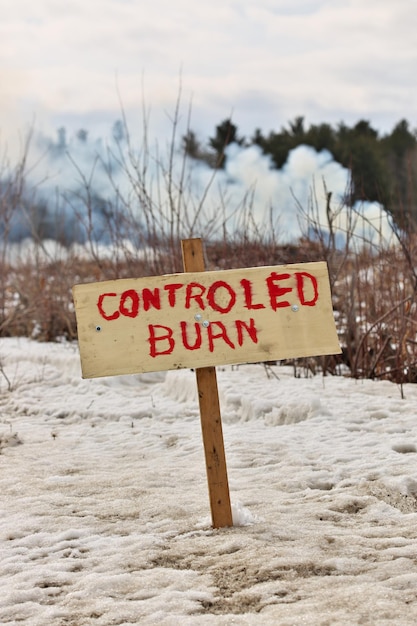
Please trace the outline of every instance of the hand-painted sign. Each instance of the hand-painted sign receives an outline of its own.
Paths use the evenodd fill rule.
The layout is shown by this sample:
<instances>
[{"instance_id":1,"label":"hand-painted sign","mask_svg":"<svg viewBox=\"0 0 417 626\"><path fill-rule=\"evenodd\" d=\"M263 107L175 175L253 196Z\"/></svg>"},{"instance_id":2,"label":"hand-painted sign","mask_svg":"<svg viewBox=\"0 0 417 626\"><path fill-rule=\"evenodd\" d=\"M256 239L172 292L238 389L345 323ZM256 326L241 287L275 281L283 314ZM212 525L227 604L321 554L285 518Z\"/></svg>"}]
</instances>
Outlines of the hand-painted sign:
<instances>
[{"instance_id":1,"label":"hand-painted sign","mask_svg":"<svg viewBox=\"0 0 417 626\"><path fill-rule=\"evenodd\" d=\"M340 349L334 322L327 267L326 262L178 274L77 285L73 287L83 378L183 368L191 368L340 353Z\"/></svg>"}]
</instances>

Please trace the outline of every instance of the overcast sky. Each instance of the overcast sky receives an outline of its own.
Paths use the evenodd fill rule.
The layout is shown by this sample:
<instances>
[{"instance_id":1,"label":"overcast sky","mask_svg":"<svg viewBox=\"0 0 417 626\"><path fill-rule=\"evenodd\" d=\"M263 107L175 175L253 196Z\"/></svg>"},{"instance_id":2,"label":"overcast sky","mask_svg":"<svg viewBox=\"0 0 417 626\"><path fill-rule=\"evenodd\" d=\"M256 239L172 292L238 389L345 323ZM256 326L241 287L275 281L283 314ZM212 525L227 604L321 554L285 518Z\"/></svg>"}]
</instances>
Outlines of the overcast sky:
<instances>
[{"instance_id":1,"label":"overcast sky","mask_svg":"<svg viewBox=\"0 0 417 626\"><path fill-rule=\"evenodd\" d=\"M413 0L214 0L208 2L174 0L0 0L1 13L0 32L0 128L3 138L33 120L40 129L49 132L63 125L69 128L110 126L120 115L120 98L127 111L140 113L142 95L154 115L171 110L179 91L180 73L185 110L192 97L192 127L206 139L217 124L231 114L241 133L250 136L257 126L266 132L279 129L295 116L302 115L310 123L368 120L382 132L389 131L401 118L406 118L414 129L417 125L417 2Z\"/></svg>"}]
</instances>

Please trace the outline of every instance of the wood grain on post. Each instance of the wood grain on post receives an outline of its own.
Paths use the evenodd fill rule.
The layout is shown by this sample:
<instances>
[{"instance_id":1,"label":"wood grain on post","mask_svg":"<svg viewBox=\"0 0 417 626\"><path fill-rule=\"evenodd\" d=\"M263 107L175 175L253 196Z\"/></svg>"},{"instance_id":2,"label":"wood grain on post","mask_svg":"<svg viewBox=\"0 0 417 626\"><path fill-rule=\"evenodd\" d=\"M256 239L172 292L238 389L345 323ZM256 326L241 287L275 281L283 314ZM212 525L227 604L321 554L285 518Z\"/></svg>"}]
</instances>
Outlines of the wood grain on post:
<instances>
[{"instance_id":1,"label":"wood grain on post","mask_svg":"<svg viewBox=\"0 0 417 626\"><path fill-rule=\"evenodd\" d=\"M205 456L212 522L214 528L233 526L223 435L216 372L215 367L206 367L196 368L196 376L199 401L202 432ZM205 264L201 238L182 240L182 249L184 272L205 272Z\"/></svg>"}]
</instances>

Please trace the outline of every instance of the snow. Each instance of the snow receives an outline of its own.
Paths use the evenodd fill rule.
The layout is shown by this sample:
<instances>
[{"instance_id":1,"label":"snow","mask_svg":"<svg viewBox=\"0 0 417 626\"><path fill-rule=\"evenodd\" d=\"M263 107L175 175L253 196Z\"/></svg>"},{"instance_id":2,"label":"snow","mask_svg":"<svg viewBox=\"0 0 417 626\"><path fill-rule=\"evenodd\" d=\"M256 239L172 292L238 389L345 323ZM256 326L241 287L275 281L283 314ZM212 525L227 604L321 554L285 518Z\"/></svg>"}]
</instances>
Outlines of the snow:
<instances>
[{"instance_id":1,"label":"snow","mask_svg":"<svg viewBox=\"0 0 417 626\"><path fill-rule=\"evenodd\" d=\"M417 618L417 386L404 386L404 399L394 383L321 376L294 378L292 368L275 366L270 374L261 364L217 368L234 527L212 530L194 372L185 370L89 380L82 380L77 344L42 344L23 339L2 339L0 343L0 573L0 621L1 625L62 626L143 624L159 626L290 625L416 624Z\"/></svg>"}]
</instances>

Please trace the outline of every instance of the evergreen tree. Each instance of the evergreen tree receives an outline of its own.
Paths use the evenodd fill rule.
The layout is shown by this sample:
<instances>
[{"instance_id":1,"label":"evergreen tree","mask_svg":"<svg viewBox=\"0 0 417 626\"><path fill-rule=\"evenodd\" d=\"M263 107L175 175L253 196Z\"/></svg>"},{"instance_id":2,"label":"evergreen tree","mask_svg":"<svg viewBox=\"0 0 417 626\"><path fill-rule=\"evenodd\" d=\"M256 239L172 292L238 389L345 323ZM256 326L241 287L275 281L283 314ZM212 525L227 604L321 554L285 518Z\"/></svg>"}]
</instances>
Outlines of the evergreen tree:
<instances>
[{"instance_id":1,"label":"evergreen tree","mask_svg":"<svg viewBox=\"0 0 417 626\"><path fill-rule=\"evenodd\" d=\"M401 120L383 140L382 145L389 175L389 209L399 224L404 225L417 224L417 140L416 133L411 131L407 120Z\"/></svg>"},{"instance_id":2,"label":"evergreen tree","mask_svg":"<svg viewBox=\"0 0 417 626\"><path fill-rule=\"evenodd\" d=\"M201 146L194 131L189 130L186 135L182 137L182 146L184 153L194 159L199 159L201 156Z\"/></svg>"},{"instance_id":3,"label":"evergreen tree","mask_svg":"<svg viewBox=\"0 0 417 626\"><path fill-rule=\"evenodd\" d=\"M388 201L387 169L383 157L377 131L373 129L367 120L360 120L354 127L350 128L343 124L339 125L336 141L333 150L333 157L345 167L350 169L353 184L350 193L349 203L353 205L356 201L374 201L384 204Z\"/></svg>"},{"instance_id":4,"label":"evergreen tree","mask_svg":"<svg viewBox=\"0 0 417 626\"><path fill-rule=\"evenodd\" d=\"M327 150L333 154L335 148L336 140L335 132L329 124L324 123L317 126L312 124L305 135L305 143L313 147L317 151Z\"/></svg>"},{"instance_id":5,"label":"evergreen tree","mask_svg":"<svg viewBox=\"0 0 417 626\"><path fill-rule=\"evenodd\" d=\"M238 137L238 130L237 126L233 124L230 118L223 121L216 128L215 136L209 139L209 145L212 150L214 150L216 167L221 168L225 166L225 150L228 145L232 143L236 143L240 145L244 144L244 139Z\"/></svg>"}]
</instances>

